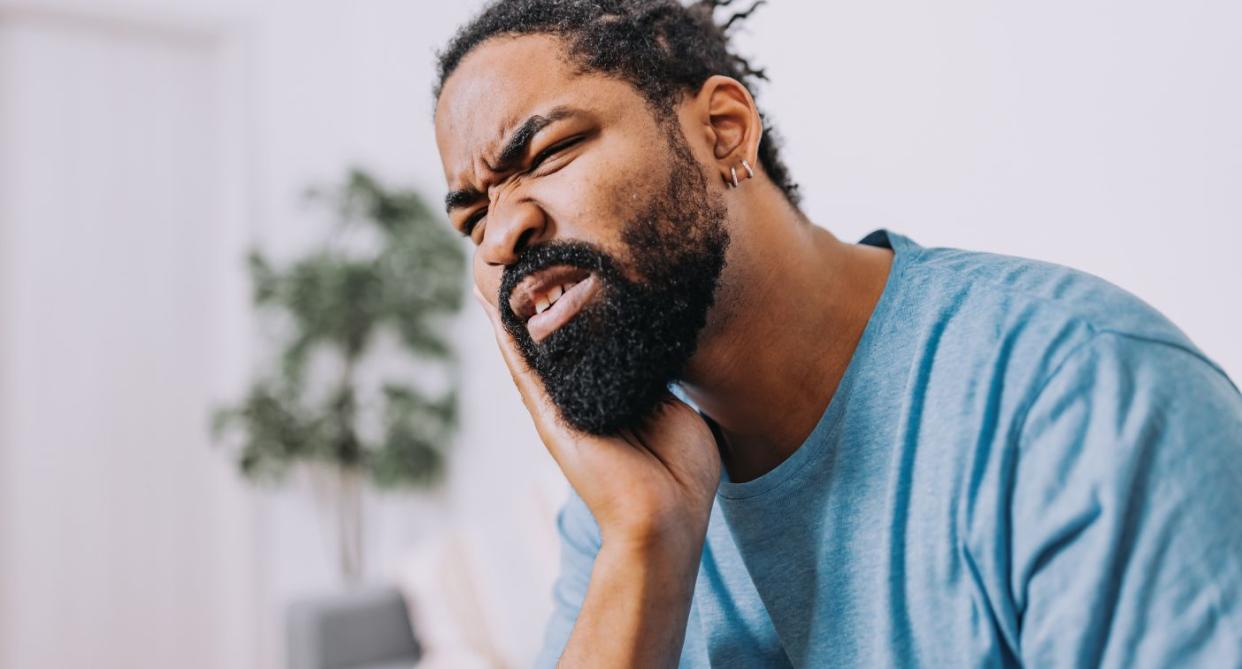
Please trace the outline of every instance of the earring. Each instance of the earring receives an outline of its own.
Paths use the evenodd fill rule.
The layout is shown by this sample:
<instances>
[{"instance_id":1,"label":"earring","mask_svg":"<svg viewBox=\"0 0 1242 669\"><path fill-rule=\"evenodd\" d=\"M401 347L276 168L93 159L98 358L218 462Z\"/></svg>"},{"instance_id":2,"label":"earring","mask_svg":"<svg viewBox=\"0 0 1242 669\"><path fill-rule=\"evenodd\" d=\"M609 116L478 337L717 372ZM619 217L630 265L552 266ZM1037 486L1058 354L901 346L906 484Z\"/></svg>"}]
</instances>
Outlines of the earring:
<instances>
[{"instance_id":1,"label":"earring","mask_svg":"<svg viewBox=\"0 0 1242 669\"><path fill-rule=\"evenodd\" d=\"M732 187L736 189L739 185L736 170L736 168L732 167L730 169L732 180Z\"/></svg>"},{"instance_id":2,"label":"earring","mask_svg":"<svg viewBox=\"0 0 1242 669\"><path fill-rule=\"evenodd\" d=\"M746 159L743 159L741 162L743 167L747 173L749 178L754 178L754 172Z\"/></svg>"}]
</instances>

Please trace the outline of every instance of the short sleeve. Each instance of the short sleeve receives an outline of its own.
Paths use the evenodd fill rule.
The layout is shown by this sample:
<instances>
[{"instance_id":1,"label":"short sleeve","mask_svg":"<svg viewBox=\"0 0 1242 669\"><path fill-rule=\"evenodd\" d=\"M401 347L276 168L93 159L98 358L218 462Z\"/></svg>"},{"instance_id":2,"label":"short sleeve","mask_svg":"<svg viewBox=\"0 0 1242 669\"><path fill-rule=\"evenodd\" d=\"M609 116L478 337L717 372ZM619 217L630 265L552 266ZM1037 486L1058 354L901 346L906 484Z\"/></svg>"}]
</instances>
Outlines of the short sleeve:
<instances>
[{"instance_id":1,"label":"short sleeve","mask_svg":"<svg viewBox=\"0 0 1242 669\"><path fill-rule=\"evenodd\" d=\"M1011 510L1011 586L1018 616L1020 656L1026 666L1087 667L1242 667L1242 397L1223 372L1188 347L1103 332L1073 352L1050 378L1021 422Z\"/></svg>"},{"instance_id":2,"label":"short sleeve","mask_svg":"<svg viewBox=\"0 0 1242 669\"><path fill-rule=\"evenodd\" d=\"M561 547L560 569L553 588L554 610L546 628L543 645L535 666L541 669L555 667L569 639L580 609L585 599L595 559L601 545L600 531L589 509L576 492L572 491L556 517Z\"/></svg>"}]
</instances>

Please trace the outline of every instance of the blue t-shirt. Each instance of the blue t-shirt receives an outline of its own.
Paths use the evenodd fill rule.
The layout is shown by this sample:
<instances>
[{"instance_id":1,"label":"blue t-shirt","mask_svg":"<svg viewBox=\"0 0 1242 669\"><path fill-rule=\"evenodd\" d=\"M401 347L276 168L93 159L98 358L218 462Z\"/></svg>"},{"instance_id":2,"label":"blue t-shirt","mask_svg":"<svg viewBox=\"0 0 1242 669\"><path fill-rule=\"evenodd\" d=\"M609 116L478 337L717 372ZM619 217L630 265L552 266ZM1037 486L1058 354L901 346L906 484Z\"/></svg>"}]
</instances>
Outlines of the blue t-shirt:
<instances>
[{"instance_id":1,"label":"blue t-shirt","mask_svg":"<svg viewBox=\"0 0 1242 669\"><path fill-rule=\"evenodd\" d=\"M1154 308L1101 279L1060 266L997 255L919 246L901 235L880 231L862 241L895 251L889 278L835 395L810 436L787 460L755 480L734 484L725 472L713 507L687 626L681 667L951 667L1017 665L1044 667L1242 667L1242 396L1224 373ZM572 494L559 515L562 561L540 666L552 666L566 644L586 592L601 534L583 500Z\"/></svg>"}]
</instances>

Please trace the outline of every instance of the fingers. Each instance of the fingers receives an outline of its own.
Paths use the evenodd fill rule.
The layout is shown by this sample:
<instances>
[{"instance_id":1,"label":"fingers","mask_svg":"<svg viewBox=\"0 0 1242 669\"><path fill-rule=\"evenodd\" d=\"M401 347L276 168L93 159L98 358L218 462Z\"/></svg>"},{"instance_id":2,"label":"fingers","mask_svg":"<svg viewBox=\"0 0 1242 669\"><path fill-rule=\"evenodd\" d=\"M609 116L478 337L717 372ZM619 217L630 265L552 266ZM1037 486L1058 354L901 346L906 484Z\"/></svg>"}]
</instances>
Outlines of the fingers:
<instances>
[{"instance_id":1,"label":"fingers","mask_svg":"<svg viewBox=\"0 0 1242 669\"><path fill-rule=\"evenodd\" d=\"M527 364L516 345L501 321L497 307L485 298L476 285L473 292L492 324L495 337L503 359L528 411L534 420L537 430L547 446L553 448L554 437L561 430L557 413L540 380ZM553 452L554 457L558 454Z\"/></svg>"},{"instance_id":2,"label":"fingers","mask_svg":"<svg viewBox=\"0 0 1242 669\"><path fill-rule=\"evenodd\" d=\"M474 289L474 295L479 302L492 325L494 335L503 358L515 383L524 395L529 389L529 379L531 372L519 353L515 344L502 323L496 306L486 299L476 285Z\"/></svg>"}]
</instances>

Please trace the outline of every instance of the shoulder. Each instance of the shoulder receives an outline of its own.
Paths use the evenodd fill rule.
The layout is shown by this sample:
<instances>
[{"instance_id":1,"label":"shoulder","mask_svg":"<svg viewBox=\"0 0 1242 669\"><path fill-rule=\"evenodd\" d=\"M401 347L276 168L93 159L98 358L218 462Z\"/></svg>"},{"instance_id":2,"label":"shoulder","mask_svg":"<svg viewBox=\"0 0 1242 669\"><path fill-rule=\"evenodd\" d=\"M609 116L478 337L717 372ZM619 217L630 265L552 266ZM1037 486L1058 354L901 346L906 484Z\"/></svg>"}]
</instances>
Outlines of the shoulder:
<instances>
[{"instance_id":1,"label":"shoulder","mask_svg":"<svg viewBox=\"0 0 1242 669\"><path fill-rule=\"evenodd\" d=\"M1054 442L1107 448L1109 457L1140 454L1136 448L1162 443L1177 449L1196 449L1202 456L1211 451L1234 450L1216 455L1235 458L1242 443L1242 395L1225 373L1195 348L1175 340L1155 338L1111 330L1099 330L1072 349L1044 379L1019 422L1021 443ZM1144 451L1146 457L1161 457L1157 453Z\"/></svg>"},{"instance_id":2,"label":"shoulder","mask_svg":"<svg viewBox=\"0 0 1242 669\"><path fill-rule=\"evenodd\" d=\"M1100 277L1062 265L1006 255L949 248L924 248L893 234L894 247L907 255L898 280L905 297L900 321L925 333L943 334L941 345L960 357L983 356L1006 367L1006 386L1018 381L1028 392L1039 388L1076 353L1085 358L1093 351L1137 359L1152 356L1151 362L1193 359L1222 375L1220 368L1165 316L1138 297Z\"/></svg>"},{"instance_id":3,"label":"shoulder","mask_svg":"<svg viewBox=\"0 0 1242 669\"><path fill-rule=\"evenodd\" d=\"M1025 258L947 248L924 248L901 236L886 233L898 257L890 284L893 292L879 339L889 341L885 354L908 365L917 391L940 410L962 413L961 405L985 396L989 402L980 412L1010 444L1030 440L1042 421L1054 418L1066 430L1071 407L1092 407L1092 415L1101 419L1107 406L1131 412L1147 409L1149 418L1199 415L1205 406L1229 407L1238 402L1238 392L1224 372L1166 317L1134 295L1101 278L1068 267ZM1237 408L1200 423L1212 426L1237 417ZM1198 429L1190 418L1177 418L1179 431ZM1083 433L1070 443L1082 443Z\"/></svg>"},{"instance_id":4,"label":"shoulder","mask_svg":"<svg viewBox=\"0 0 1242 669\"><path fill-rule=\"evenodd\" d=\"M906 274L936 296L968 295L975 300L1033 319L1071 321L1082 325L1092 333L1107 331L1178 344L1189 344L1186 336L1161 313L1133 294L1102 278L1080 270L1044 261L992 253L946 248L921 248L910 264Z\"/></svg>"}]
</instances>

